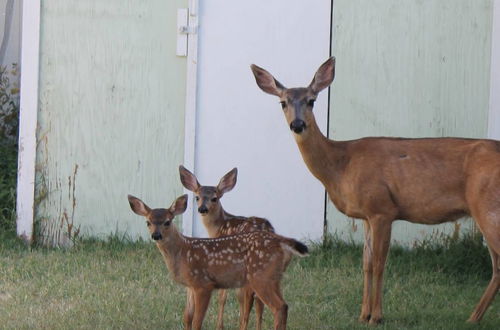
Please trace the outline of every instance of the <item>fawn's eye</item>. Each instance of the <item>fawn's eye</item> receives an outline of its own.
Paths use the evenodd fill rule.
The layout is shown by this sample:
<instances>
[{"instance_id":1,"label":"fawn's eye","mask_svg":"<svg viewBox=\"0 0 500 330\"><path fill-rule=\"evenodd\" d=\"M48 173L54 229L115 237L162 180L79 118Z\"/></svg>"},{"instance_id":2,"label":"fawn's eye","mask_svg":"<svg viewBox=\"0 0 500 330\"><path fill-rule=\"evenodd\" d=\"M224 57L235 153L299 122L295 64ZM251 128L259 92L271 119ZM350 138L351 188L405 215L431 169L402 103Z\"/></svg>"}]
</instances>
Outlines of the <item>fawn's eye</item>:
<instances>
[{"instance_id":1,"label":"fawn's eye","mask_svg":"<svg viewBox=\"0 0 500 330\"><path fill-rule=\"evenodd\" d=\"M211 202L217 202L218 198L217 200L217 197L215 197L211 199Z\"/></svg>"},{"instance_id":2,"label":"fawn's eye","mask_svg":"<svg viewBox=\"0 0 500 330\"><path fill-rule=\"evenodd\" d=\"M147 221L146 223L149 228L151 226L151 222Z\"/></svg>"},{"instance_id":3,"label":"fawn's eye","mask_svg":"<svg viewBox=\"0 0 500 330\"><path fill-rule=\"evenodd\" d=\"M168 227L170 225L171 221L169 220L170 221L166 221L162 224L166 227Z\"/></svg>"},{"instance_id":4,"label":"fawn's eye","mask_svg":"<svg viewBox=\"0 0 500 330\"><path fill-rule=\"evenodd\" d=\"M200 197L199 199L199 196L196 196L195 199L197 201L199 201Z\"/></svg>"},{"instance_id":5,"label":"fawn's eye","mask_svg":"<svg viewBox=\"0 0 500 330\"><path fill-rule=\"evenodd\" d=\"M313 107L315 102L315 101L316 100L312 99L308 101L307 104L308 106Z\"/></svg>"},{"instance_id":6,"label":"fawn's eye","mask_svg":"<svg viewBox=\"0 0 500 330\"><path fill-rule=\"evenodd\" d=\"M286 106L286 102L284 101L280 101L280 103L283 110Z\"/></svg>"}]
</instances>

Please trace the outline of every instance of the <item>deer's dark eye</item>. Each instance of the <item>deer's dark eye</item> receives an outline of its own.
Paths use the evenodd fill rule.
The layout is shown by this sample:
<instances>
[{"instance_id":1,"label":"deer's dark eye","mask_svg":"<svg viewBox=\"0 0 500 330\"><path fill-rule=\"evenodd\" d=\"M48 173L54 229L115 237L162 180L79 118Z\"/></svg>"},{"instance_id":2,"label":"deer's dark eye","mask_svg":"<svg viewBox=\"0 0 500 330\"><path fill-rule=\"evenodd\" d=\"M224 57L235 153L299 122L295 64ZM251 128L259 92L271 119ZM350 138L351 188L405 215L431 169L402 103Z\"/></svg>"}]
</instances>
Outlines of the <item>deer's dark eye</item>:
<instances>
[{"instance_id":1,"label":"deer's dark eye","mask_svg":"<svg viewBox=\"0 0 500 330\"><path fill-rule=\"evenodd\" d=\"M308 101L307 104L308 106L313 107L315 102L315 101L316 100L312 99Z\"/></svg>"},{"instance_id":2,"label":"deer's dark eye","mask_svg":"<svg viewBox=\"0 0 500 330\"><path fill-rule=\"evenodd\" d=\"M199 199L199 196L196 196L195 199L197 201L199 201L200 197Z\"/></svg>"},{"instance_id":3,"label":"deer's dark eye","mask_svg":"<svg viewBox=\"0 0 500 330\"><path fill-rule=\"evenodd\" d=\"M215 197L211 199L211 202L217 202L218 198L217 200L217 197Z\"/></svg>"},{"instance_id":4,"label":"deer's dark eye","mask_svg":"<svg viewBox=\"0 0 500 330\"><path fill-rule=\"evenodd\" d=\"M162 224L166 227L168 227L170 225L171 221L169 220L170 221L166 221Z\"/></svg>"},{"instance_id":5,"label":"deer's dark eye","mask_svg":"<svg viewBox=\"0 0 500 330\"><path fill-rule=\"evenodd\" d=\"M146 223L149 228L151 226L151 222L147 221Z\"/></svg>"},{"instance_id":6,"label":"deer's dark eye","mask_svg":"<svg viewBox=\"0 0 500 330\"><path fill-rule=\"evenodd\" d=\"M280 103L283 110L286 106L286 102L285 101L281 101Z\"/></svg>"}]
</instances>

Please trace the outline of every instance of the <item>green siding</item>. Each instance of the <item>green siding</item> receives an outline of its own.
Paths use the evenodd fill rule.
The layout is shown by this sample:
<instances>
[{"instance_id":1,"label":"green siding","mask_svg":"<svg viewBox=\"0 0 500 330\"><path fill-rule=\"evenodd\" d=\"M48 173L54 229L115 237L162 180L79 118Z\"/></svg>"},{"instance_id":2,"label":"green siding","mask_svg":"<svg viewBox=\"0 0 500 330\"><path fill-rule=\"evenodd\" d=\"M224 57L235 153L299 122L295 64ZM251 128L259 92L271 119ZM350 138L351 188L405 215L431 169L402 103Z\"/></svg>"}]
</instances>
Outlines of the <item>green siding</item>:
<instances>
[{"instance_id":1,"label":"green siding","mask_svg":"<svg viewBox=\"0 0 500 330\"><path fill-rule=\"evenodd\" d=\"M155 207L168 207L173 199L182 192L176 169L183 159L184 135L184 111L186 76L186 59L175 56L177 8L187 7L187 1L139 0L48 0L42 2L41 20L39 116L37 157L36 220L45 242L64 241L68 238L68 224L73 224L73 232L80 226L80 234L104 237L114 233L126 233L133 237L145 236L145 223L130 211L126 194L134 194Z\"/></svg>"},{"instance_id":2,"label":"green siding","mask_svg":"<svg viewBox=\"0 0 500 330\"><path fill-rule=\"evenodd\" d=\"M336 0L334 10L332 52L337 60L336 75L331 94L330 139L345 140L368 136L441 137L441 136L486 137L488 114L492 17L492 0L376 0L372 1L352 0ZM424 237L430 233L443 231L450 232L456 228L454 223L438 226L415 225L397 221L393 227L393 240L408 243ZM362 238L362 222L349 220L338 212L330 201L327 211L328 228L330 232L337 232L343 237Z\"/></svg>"}]
</instances>

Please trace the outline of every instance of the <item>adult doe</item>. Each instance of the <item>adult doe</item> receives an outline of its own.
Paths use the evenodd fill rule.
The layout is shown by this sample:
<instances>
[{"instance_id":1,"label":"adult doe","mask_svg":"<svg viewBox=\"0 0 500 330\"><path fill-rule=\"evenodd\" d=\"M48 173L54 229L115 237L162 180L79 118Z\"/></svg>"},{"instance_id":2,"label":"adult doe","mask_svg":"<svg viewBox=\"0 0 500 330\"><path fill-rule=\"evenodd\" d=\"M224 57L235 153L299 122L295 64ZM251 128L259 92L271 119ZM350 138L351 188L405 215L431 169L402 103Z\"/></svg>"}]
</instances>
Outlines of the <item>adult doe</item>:
<instances>
[{"instance_id":1,"label":"adult doe","mask_svg":"<svg viewBox=\"0 0 500 330\"><path fill-rule=\"evenodd\" d=\"M207 230L209 237L214 238L224 236L256 231L260 230L274 232L274 228L268 220L256 217L243 217L230 214L224 210L220 201L222 196L233 189L237 180L237 169L234 168L220 179L219 183L216 187L212 186L201 186L195 175L183 166L179 166L180 179L184 187L194 193L203 224ZM245 306L242 298L246 296L253 297L253 292L246 292L249 288L242 288L238 294L240 305L240 325L247 327L249 316L254 300L250 298L249 304ZM219 310L217 322L217 329L223 329L223 315L227 294L227 290L220 290L219 295ZM257 296L255 300L256 310L256 329L260 330L262 323L263 303Z\"/></svg>"},{"instance_id":2,"label":"adult doe","mask_svg":"<svg viewBox=\"0 0 500 330\"><path fill-rule=\"evenodd\" d=\"M350 217L364 220L365 243L363 256L364 286L360 321L375 324L382 320L382 289L384 268L390 243L392 222L397 219L424 224L435 224L455 220L463 216L470 215L474 218L487 243L491 257L493 269L492 278L479 303L469 318L470 323L479 321L500 287L499 257L500 249L500 142L492 140L455 138L421 138L417 139L372 137L349 141L335 141L327 139L319 130L312 111L318 93L330 85L334 78L335 60L332 56L320 66L309 86L302 88L286 88L267 71L255 65L251 66L258 86L265 92L279 97L284 114L305 163L313 175L322 182L336 208Z\"/></svg>"},{"instance_id":3,"label":"adult doe","mask_svg":"<svg viewBox=\"0 0 500 330\"><path fill-rule=\"evenodd\" d=\"M187 206L187 195L179 196L168 209L162 208L152 209L139 199L129 194L128 198L131 209L137 214L146 218L146 223L152 238L156 243L174 280L187 287L188 295L187 303L184 312L184 324L186 329L200 329L208 306L211 294L214 289L240 288L247 286L270 308L274 315L274 329L286 329L287 313L288 307L282 297L280 284L283 273L293 254L300 256L307 256L308 250L305 245L293 239L280 236L269 232L259 231L213 239L199 239L187 237L179 233L172 221L175 216L184 212Z\"/></svg>"}]
</instances>

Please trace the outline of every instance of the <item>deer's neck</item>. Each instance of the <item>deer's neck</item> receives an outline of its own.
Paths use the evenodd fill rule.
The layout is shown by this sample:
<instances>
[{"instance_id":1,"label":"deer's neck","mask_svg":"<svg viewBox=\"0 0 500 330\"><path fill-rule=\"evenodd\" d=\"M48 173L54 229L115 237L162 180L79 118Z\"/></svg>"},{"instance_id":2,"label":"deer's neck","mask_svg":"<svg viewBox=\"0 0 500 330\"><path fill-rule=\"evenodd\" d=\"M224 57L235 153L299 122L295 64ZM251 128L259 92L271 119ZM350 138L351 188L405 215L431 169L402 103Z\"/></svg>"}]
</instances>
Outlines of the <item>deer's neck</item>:
<instances>
[{"instance_id":1,"label":"deer's neck","mask_svg":"<svg viewBox=\"0 0 500 330\"><path fill-rule=\"evenodd\" d=\"M168 269L173 275L175 279L179 272L180 266L183 259L182 254L185 249L186 244L186 239L183 235L179 233L176 227L172 225L173 226L169 231L169 235L156 243L158 248L163 256Z\"/></svg>"},{"instance_id":2,"label":"deer's neck","mask_svg":"<svg viewBox=\"0 0 500 330\"><path fill-rule=\"evenodd\" d=\"M209 237L213 238L214 237L218 237L219 231L228 219L232 216L223 209L221 205L218 209L204 216L202 216L202 220L204 225L207 230Z\"/></svg>"},{"instance_id":3,"label":"deer's neck","mask_svg":"<svg viewBox=\"0 0 500 330\"><path fill-rule=\"evenodd\" d=\"M345 165L347 157L345 147L345 142L338 142L327 139L322 133L314 120L307 128L303 134L294 136L303 159L306 165L310 171L317 179L321 181L332 198L333 198Z\"/></svg>"}]
</instances>

